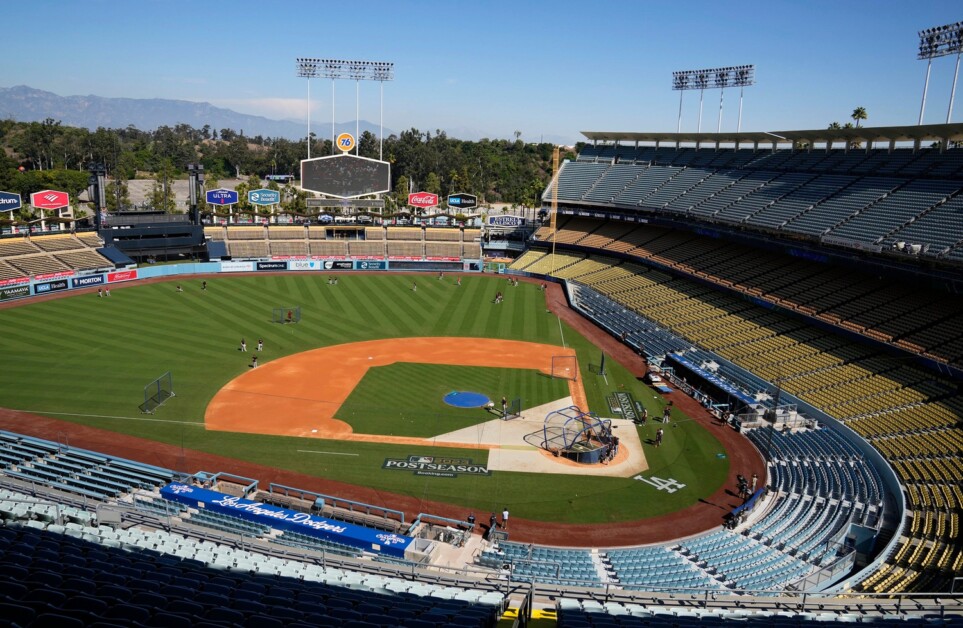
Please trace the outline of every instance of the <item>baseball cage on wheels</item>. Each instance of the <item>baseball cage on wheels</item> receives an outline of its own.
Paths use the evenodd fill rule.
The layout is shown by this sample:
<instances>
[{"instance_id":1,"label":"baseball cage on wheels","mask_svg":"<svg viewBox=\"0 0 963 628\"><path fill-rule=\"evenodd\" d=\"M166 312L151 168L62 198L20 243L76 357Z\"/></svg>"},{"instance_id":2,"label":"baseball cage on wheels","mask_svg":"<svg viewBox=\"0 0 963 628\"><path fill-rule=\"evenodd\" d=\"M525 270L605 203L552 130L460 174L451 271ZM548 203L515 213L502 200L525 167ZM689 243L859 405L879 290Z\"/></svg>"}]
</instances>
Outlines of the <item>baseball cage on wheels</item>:
<instances>
[{"instance_id":1,"label":"baseball cage on wheels","mask_svg":"<svg viewBox=\"0 0 963 628\"><path fill-rule=\"evenodd\" d=\"M583 411L576 406L570 406L546 414L543 426L543 448L557 456L564 457L582 463L593 464L601 462L602 456L612 441L612 433L611 420L599 418L595 413Z\"/></svg>"},{"instance_id":2,"label":"baseball cage on wheels","mask_svg":"<svg viewBox=\"0 0 963 628\"><path fill-rule=\"evenodd\" d=\"M142 413L149 414L153 414L157 407L161 406L170 398L175 396L173 388L171 371L168 371L144 387L144 401L139 407Z\"/></svg>"},{"instance_id":3,"label":"baseball cage on wheels","mask_svg":"<svg viewBox=\"0 0 963 628\"><path fill-rule=\"evenodd\" d=\"M578 381L578 367L577 356L571 355L557 355L551 357L551 377L556 378L574 381Z\"/></svg>"},{"instance_id":4,"label":"baseball cage on wheels","mask_svg":"<svg viewBox=\"0 0 963 628\"><path fill-rule=\"evenodd\" d=\"M301 318L301 311L300 306L286 306L284 307L275 307L272 311L272 322L283 324L300 322Z\"/></svg>"}]
</instances>

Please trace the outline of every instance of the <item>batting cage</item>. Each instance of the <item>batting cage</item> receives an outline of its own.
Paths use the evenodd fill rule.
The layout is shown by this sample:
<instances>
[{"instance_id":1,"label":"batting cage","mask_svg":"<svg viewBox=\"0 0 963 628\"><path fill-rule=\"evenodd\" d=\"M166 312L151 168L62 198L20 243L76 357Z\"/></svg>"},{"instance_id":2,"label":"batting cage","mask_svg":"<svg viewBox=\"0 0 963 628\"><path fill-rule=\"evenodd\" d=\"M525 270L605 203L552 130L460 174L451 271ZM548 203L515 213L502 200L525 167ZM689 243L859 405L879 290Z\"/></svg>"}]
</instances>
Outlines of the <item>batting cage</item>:
<instances>
[{"instance_id":1,"label":"batting cage","mask_svg":"<svg viewBox=\"0 0 963 628\"><path fill-rule=\"evenodd\" d=\"M153 414L154 410L175 395L173 390L172 377L171 373L168 371L144 387L144 398L143 403L139 406L142 413Z\"/></svg>"},{"instance_id":2,"label":"batting cage","mask_svg":"<svg viewBox=\"0 0 963 628\"><path fill-rule=\"evenodd\" d=\"M272 313L272 322L281 324L292 323L298 323L301 319L301 310L299 306L289 306L285 307L274 307Z\"/></svg>"},{"instance_id":3,"label":"batting cage","mask_svg":"<svg viewBox=\"0 0 963 628\"><path fill-rule=\"evenodd\" d=\"M565 379L574 381L578 381L578 365L576 356L562 355L552 356L551 375L554 378Z\"/></svg>"},{"instance_id":4,"label":"batting cage","mask_svg":"<svg viewBox=\"0 0 963 628\"><path fill-rule=\"evenodd\" d=\"M543 447L554 454L585 463L599 463L612 440L611 420L602 419L593 413L583 411L575 405L548 413L545 418L543 426Z\"/></svg>"}]
</instances>

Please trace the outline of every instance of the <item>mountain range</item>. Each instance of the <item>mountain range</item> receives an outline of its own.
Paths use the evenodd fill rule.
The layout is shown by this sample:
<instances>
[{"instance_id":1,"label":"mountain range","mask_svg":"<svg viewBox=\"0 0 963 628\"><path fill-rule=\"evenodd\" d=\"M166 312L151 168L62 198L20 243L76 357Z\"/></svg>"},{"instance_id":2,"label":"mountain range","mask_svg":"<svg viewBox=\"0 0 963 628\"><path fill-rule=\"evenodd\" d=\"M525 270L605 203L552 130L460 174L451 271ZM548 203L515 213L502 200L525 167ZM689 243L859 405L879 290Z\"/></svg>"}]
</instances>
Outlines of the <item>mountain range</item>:
<instances>
[{"instance_id":1,"label":"mountain range","mask_svg":"<svg viewBox=\"0 0 963 628\"><path fill-rule=\"evenodd\" d=\"M142 130L152 130L162 126L186 124L199 129L206 125L216 129L228 128L248 136L281 137L293 140L302 139L306 133L306 124L287 120L278 120L241 113L204 102L164 99L107 98L93 95L81 96L61 96L50 92L21 85L7 88L0 88L0 118L8 118L21 122L41 121L48 118L61 121L64 125L87 128L94 131L97 127L122 128L132 125ZM346 132L355 133L355 120L334 125L336 133ZM377 125L362 119L359 123L361 132L368 130L377 135L380 130ZM330 126L321 125L315 132L319 137L326 137ZM393 132L385 127L384 133L387 137Z\"/></svg>"}]
</instances>

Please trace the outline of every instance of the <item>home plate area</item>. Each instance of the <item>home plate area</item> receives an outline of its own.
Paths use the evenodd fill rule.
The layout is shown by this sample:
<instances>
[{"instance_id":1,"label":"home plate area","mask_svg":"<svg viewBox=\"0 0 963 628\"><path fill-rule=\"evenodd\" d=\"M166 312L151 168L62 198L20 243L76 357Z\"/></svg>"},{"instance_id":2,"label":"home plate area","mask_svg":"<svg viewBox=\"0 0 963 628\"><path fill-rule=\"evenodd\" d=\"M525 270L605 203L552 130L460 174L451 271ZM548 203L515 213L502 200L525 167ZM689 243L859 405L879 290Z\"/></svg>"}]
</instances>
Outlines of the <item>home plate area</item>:
<instances>
[{"instance_id":1,"label":"home plate area","mask_svg":"<svg viewBox=\"0 0 963 628\"><path fill-rule=\"evenodd\" d=\"M504 471L620 477L631 477L648 469L638 432L631 420L613 419L612 426L620 441L618 456L608 464L579 464L553 455L542 448L544 423L546 415L557 410L570 407L572 403L570 396L556 401L523 410L519 418L507 421L499 418L436 436L435 440L453 443L463 443L482 447L489 446L488 470L493 471Z\"/></svg>"}]
</instances>

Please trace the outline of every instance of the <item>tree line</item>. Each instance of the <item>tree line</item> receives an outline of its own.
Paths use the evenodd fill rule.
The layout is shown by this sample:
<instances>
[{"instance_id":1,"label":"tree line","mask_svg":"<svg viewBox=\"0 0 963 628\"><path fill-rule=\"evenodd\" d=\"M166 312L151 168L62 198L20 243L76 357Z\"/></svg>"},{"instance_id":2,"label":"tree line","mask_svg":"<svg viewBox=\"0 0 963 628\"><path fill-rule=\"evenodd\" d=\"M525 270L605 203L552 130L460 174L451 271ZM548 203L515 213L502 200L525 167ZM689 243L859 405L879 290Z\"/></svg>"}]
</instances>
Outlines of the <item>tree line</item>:
<instances>
[{"instance_id":1,"label":"tree line","mask_svg":"<svg viewBox=\"0 0 963 628\"><path fill-rule=\"evenodd\" d=\"M87 168L92 164L104 164L111 182L107 202L115 207L126 199L126 181L136 178L157 179L149 203L172 211L170 195L164 191L162 182L185 177L187 163L203 164L209 190L220 178L244 178L248 187L267 174L300 174L300 160L307 156L307 140L294 141L279 137L247 136L241 131L205 126L198 130L185 123L146 131L130 126L121 129L99 128L94 131L62 125L60 121L49 118L41 122L0 121L0 190L20 193L24 199L33 192L48 188L64 190L74 198L87 187ZM478 195L480 203L508 203L534 207L551 177L552 144L525 143L517 131L514 140L494 140L466 141L448 137L444 131L429 132L413 128L384 138L383 149L377 137L367 130L358 139L358 155L376 159L383 150L383 159L391 163L392 192L386 196L387 206L404 207L409 190L433 192L442 195L460 192ZM299 209L306 195L286 186L282 190L282 203ZM311 136L311 156L332 155L331 141Z\"/></svg>"}]
</instances>

